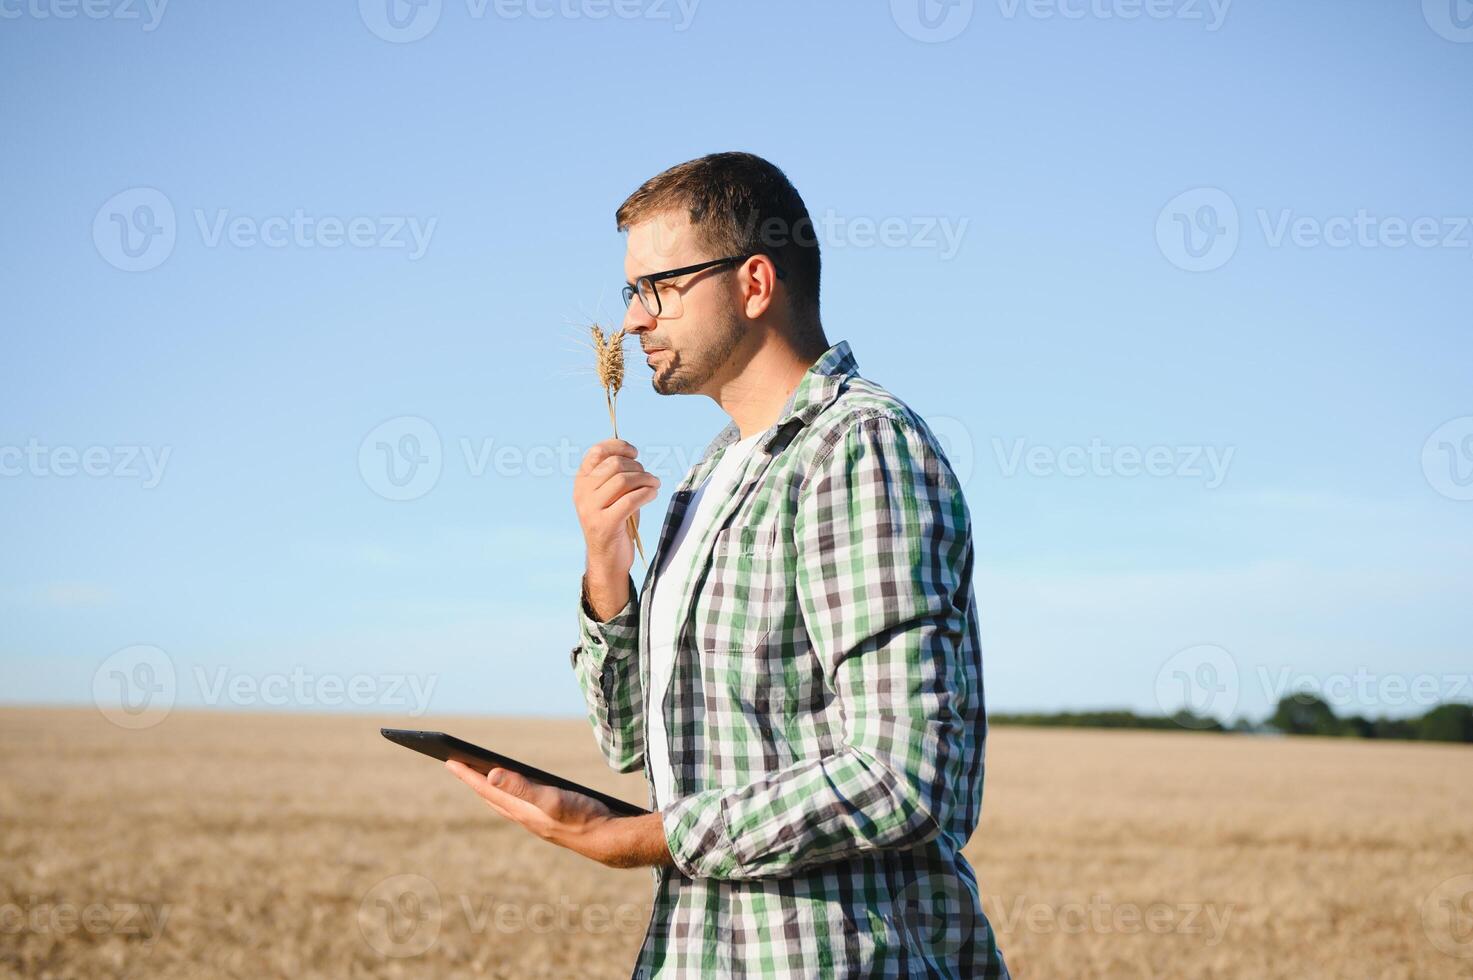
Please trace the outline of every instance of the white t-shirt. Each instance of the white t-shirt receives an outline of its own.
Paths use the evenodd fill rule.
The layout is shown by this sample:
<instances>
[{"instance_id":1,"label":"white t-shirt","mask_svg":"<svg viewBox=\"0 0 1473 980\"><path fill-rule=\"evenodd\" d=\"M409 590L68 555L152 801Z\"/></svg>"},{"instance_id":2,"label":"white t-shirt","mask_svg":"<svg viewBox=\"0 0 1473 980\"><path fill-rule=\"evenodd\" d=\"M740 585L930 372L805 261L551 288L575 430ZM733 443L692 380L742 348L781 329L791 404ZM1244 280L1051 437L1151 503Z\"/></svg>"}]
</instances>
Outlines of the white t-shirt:
<instances>
[{"instance_id":1,"label":"white t-shirt","mask_svg":"<svg viewBox=\"0 0 1473 980\"><path fill-rule=\"evenodd\" d=\"M669 760L669 745L661 709L673 665L680 599L695 571L697 543L701 540L721 502L734 490L737 474L765 431L727 446L715 468L696 489L687 505L681 526L675 530L651 589L649 625L650 635L650 697L647 703L648 735L646 748L651 763L657 807L666 804L673 797L673 774Z\"/></svg>"}]
</instances>

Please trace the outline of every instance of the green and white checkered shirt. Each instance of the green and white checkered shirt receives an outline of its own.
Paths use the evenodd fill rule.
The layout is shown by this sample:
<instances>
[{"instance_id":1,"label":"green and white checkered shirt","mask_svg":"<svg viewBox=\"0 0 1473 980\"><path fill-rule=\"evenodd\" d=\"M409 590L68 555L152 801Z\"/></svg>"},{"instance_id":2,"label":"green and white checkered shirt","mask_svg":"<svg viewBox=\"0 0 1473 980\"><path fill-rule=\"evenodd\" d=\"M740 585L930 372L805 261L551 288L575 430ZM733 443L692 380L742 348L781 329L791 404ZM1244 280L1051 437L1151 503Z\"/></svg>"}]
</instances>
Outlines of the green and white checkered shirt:
<instances>
[{"instance_id":1,"label":"green and white checkered shirt","mask_svg":"<svg viewBox=\"0 0 1473 980\"><path fill-rule=\"evenodd\" d=\"M656 869L654 909L633 976L1006 977L1008 971L983 912L976 877L960 851L979 823L986 729L969 515L956 477L928 425L896 397L860 375L847 343L840 341L812 365L718 507L695 552L707 557L682 596L673 667L663 705L648 705L648 594L653 575L614 618L600 623L580 601L580 641L570 656L599 746L614 770L652 774L645 749L647 711L663 711L676 797L660 811L675 868ZM720 433L675 491L649 569L656 569L693 493L739 433L734 423Z\"/></svg>"}]
</instances>

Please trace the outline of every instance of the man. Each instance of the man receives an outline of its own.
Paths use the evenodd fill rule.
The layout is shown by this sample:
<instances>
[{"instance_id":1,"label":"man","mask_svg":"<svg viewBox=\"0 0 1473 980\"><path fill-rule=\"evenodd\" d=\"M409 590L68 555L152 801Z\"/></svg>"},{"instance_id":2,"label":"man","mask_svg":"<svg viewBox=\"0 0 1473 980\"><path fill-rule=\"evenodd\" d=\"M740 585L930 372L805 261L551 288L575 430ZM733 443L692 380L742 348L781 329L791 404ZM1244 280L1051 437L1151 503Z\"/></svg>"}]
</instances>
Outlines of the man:
<instances>
[{"instance_id":1,"label":"man","mask_svg":"<svg viewBox=\"0 0 1473 980\"><path fill-rule=\"evenodd\" d=\"M641 342L660 394L705 394L732 418L676 490L641 590L635 591L629 518L656 496L659 480L640 465L634 445L611 439L589 449L575 477L573 497L587 546L578 643L571 657L600 750L618 772L645 770L655 813L616 818L596 802L495 770L487 778L451 765L493 808L542 837L614 867L651 866L657 894L634 976L1007 977L971 868L960 852L979 821L986 728L968 510L953 472L927 424L892 394L860 376L848 344L828 344L819 319L820 253L805 206L781 170L751 154L721 153L682 164L645 182L617 211L617 227L627 232L625 329Z\"/></svg>"}]
</instances>

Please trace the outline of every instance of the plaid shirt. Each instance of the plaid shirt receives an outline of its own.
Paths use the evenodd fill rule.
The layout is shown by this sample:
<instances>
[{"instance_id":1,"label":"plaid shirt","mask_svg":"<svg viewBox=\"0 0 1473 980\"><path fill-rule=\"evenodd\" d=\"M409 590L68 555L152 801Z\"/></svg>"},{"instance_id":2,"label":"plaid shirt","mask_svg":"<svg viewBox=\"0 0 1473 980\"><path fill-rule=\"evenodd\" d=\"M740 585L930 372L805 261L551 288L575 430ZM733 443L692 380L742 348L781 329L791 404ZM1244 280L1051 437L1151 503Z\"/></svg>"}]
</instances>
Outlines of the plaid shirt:
<instances>
[{"instance_id":1,"label":"plaid shirt","mask_svg":"<svg viewBox=\"0 0 1473 980\"><path fill-rule=\"evenodd\" d=\"M696 549L698 567L679 603L681 622L665 703L648 705L648 594L653 575L609 621L598 622L580 602L580 641L570 657L600 749L614 770L652 775L645 750L647 710L664 711L676 797L660 811L675 869L655 868L655 904L633 976L1007 977L1007 970L981 906L977 879L960 851L979 822L986 729L969 515L958 483L932 431L907 405L862 376L846 342L839 342L813 363L745 465ZM693 493L740 431L732 423L717 436L674 493L649 569L656 569Z\"/></svg>"}]
</instances>

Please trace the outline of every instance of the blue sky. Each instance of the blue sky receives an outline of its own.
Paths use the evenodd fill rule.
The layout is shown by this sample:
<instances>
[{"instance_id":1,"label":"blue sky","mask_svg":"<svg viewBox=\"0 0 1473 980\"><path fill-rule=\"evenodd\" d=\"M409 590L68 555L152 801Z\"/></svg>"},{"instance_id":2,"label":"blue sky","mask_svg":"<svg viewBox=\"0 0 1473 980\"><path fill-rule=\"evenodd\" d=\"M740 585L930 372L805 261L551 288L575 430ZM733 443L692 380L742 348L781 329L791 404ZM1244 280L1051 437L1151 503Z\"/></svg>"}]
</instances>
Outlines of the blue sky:
<instances>
[{"instance_id":1,"label":"blue sky","mask_svg":"<svg viewBox=\"0 0 1473 980\"><path fill-rule=\"evenodd\" d=\"M1259 715L1288 684L1319 689L1344 709L1403 715L1473 691L1473 328L1472 30L1467 2L1056 0L851 5L659 0L456 0L250 5L2 0L0 53L5 123L0 348L0 701L89 703L119 677L169 680L172 706L578 714L582 707L568 666L581 552L566 463L608 433L579 325L618 315L622 249L612 211L649 174L708 151L747 148L785 168L822 229L826 332L852 344L861 368L931 419L963 477L974 524L989 706L1000 711L1118 706ZM621 433L643 448L667 491L643 514L650 541L683 470L726 419L709 399L657 397L639 359L620 403ZM424 459L416 484L389 480L385 453Z\"/></svg>"}]
</instances>

